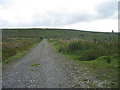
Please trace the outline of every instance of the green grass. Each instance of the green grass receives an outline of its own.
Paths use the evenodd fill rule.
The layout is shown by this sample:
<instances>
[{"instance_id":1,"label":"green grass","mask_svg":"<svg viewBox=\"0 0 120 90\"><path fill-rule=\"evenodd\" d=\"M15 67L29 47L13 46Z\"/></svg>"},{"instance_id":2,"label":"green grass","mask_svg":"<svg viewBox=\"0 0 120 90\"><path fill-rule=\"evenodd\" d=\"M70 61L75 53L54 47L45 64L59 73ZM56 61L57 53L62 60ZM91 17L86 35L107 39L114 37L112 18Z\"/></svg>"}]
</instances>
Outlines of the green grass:
<instances>
[{"instance_id":1,"label":"green grass","mask_svg":"<svg viewBox=\"0 0 120 90\"><path fill-rule=\"evenodd\" d=\"M41 64L33 64L30 66L37 67L41 66Z\"/></svg>"},{"instance_id":2,"label":"green grass","mask_svg":"<svg viewBox=\"0 0 120 90\"><path fill-rule=\"evenodd\" d=\"M22 57L27 53L28 53L29 49L27 52L27 50L25 51L19 52L13 56L10 57L5 60L4 60L3 64L6 64L14 60L18 59Z\"/></svg>"},{"instance_id":3,"label":"green grass","mask_svg":"<svg viewBox=\"0 0 120 90\"><path fill-rule=\"evenodd\" d=\"M51 44L55 49L55 50L64 55L69 59L67 60L73 60L71 61L76 62L82 66L88 68L86 69L90 71L90 72L94 73L98 76L96 77L103 80L108 80L109 82L109 86L112 87L118 87L118 68L120 68L119 64L118 66L119 58L119 57L117 49L118 49L117 44L113 43L114 42L110 43L109 42L103 43L101 43L97 42L96 44L93 42L88 43L87 41L72 41L56 40L49 40L49 41ZM95 87L93 83L91 86L94 87Z\"/></svg>"},{"instance_id":4,"label":"green grass","mask_svg":"<svg viewBox=\"0 0 120 90\"><path fill-rule=\"evenodd\" d=\"M79 64L85 67L87 67L88 70L96 74L98 76L96 77L102 80L108 80L110 82L109 85L111 87L118 87L118 72L119 74L118 70L119 66L118 63L118 59L114 58L111 56L111 63L107 63L106 58L105 60L105 56L101 57L95 60L91 61L78 61L78 63L81 63ZM113 83L115 84L112 84Z\"/></svg>"},{"instance_id":5,"label":"green grass","mask_svg":"<svg viewBox=\"0 0 120 90\"><path fill-rule=\"evenodd\" d=\"M113 79L117 80L118 78L118 67L119 67L118 63L118 59L114 58L111 56L111 63L107 63L106 59L104 58L107 56L103 56L95 60L89 61L79 61L78 59L78 61L80 64L85 66L88 67L89 70L89 66L91 71L94 70L94 72L98 74L99 76L100 74L100 78L103 79L109 79L113 80L111 79L115 80Z\"/></svg>"}]
</instances>

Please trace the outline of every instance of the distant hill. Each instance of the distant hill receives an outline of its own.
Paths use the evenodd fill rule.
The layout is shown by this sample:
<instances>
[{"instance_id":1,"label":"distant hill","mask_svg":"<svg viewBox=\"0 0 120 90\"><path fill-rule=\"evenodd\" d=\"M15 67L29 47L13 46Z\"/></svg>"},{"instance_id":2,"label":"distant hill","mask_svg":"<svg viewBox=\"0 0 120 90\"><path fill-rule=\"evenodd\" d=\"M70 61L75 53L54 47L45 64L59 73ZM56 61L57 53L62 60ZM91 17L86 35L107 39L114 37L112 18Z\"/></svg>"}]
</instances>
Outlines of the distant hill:
<instances>
[{"instance_id":1,"label":"distant hill","mask_svg":"<svg viewBox=\"0 0 120 90\"><path fill-rule=\"evenodd\" d=\"M6 38L39 38L41 37L46 38L61 39L76 39L87 40L102 41L118 41L118 33L106 32L98 32L84 31L80 30L68 29L53 29L45 28L47 29L37 28L30 28L28 29L2 29L2 34L3 40Z\"/></svg>"}]
</instances>

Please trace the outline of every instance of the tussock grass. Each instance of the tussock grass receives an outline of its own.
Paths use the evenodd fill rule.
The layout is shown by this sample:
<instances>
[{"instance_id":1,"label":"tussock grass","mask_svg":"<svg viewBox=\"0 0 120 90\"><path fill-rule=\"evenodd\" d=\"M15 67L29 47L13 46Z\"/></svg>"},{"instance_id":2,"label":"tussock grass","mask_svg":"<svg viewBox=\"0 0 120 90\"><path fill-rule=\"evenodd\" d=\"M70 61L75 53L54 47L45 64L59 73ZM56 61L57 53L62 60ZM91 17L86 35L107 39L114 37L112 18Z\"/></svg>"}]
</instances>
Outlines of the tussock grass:
<instances>
[{"instance_id":1,"label":"tussock grass","mask_svg":"<svg viewBox=\"0 0 120 90\"><path fill-rule=\"evenodd\" d=\"M67 41L61 40L52 40L52 43L55 44L53 45L57 47L58 52L66 53L74 55L78 54L76 55L79 56L75 58L78 60L83 60L85 61L94 60L102 56L107 56L116 55L117 58L118 50L118 43L116 42L103 42L105 43L101 42L89 41L73 40L75 41L71 40Z\"/></svg>"},{"instance_id":2,"label":"tussock grass","mask_svg":"<svg viewBox=\"0 0 120 90\"><path fill-rule=\"evenodd\" d=\"M29 52L30 48L31 48L39 42L42 40L38 39L31 39L33 38L29 39L23 38L25 39L20 39L7 41L3 41L2 46L2 62L3 64L8 63L23 56L24 55L28 52Z\"/></svg>"}]
</instances>

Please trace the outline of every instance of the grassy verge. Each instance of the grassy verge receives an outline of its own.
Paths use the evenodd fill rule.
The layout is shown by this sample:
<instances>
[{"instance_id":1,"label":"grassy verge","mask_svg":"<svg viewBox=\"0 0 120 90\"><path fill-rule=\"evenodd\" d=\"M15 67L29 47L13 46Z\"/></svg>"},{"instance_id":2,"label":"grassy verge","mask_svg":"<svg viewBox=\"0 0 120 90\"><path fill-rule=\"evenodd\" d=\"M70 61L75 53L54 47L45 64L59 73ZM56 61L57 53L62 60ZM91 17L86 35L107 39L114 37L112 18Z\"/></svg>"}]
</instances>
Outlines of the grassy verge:
<instances>
[{"instance_id":1,"label":"grassy verge","mask_svg":"<svg viewBox=\"0 0 120 90\"><path fill-rule=\"evenodd\" d=\"M2 52L2 63L3 65L11 62L14 60L18 59L22 57L29 52L32 48L36 46L38 42L42 41L41 40L35 39L21 39L17 40L13 40L9 42L3 42L2 49L3 47Z\"/></svg>"},{"instance_id":2,"label":"grassy verge","mask_svg":"<svg viewBox=\"0 0 120 90\"><path fill-rule=\"evenodd\" d=\"M84 41L73 41L57 40L49 40L49 41L55 49L56 50L60 53L64 55L71 60L78 63L82 66L87 68L87 70L91 71L89 72L95 73L99 79L103 80L107 80L109 82L109 86L114 88L118 87L118 72L119 74L118 70L120 67L118 64L119 57L117 51L118 47L117 49L117 44L115 43L110 42L112 43L105 42L107 43L92 42Z\"/></svg>"}]
</instances>

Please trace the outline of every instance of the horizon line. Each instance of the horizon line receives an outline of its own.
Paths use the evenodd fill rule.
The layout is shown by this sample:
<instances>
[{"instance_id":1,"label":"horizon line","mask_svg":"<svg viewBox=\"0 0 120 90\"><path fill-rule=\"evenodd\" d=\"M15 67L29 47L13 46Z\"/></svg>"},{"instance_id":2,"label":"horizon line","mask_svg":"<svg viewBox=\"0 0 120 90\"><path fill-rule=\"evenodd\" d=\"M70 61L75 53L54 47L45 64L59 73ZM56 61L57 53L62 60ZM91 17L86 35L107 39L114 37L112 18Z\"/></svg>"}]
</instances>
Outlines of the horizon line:
<instances>
[{"instance_id":1,"label":"horizon line","mask_svg":"<svg viewBox=\"0 0 120 90\"><path fill-rule=\"evenodd\" d=\"M72 29L68 28L60 28L50 27L46 28L48 27L3 27L1 28L0 26L0 30L5 29L56 29L69 30L75 30L79 31L92 32L100 32L107 33L111 33L113 31L109 32L99 31L85 30L77 29L70 28ZM117 32L113 32L116 33L120 33L118 30Z\"/></svg>"}]
</instances>

